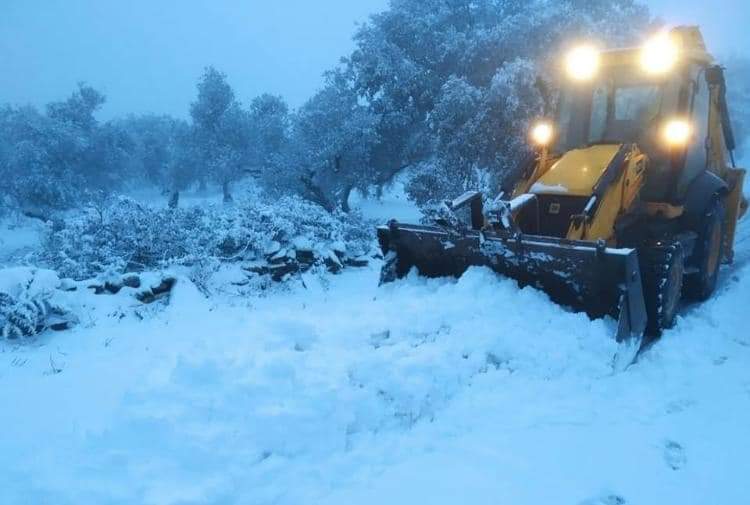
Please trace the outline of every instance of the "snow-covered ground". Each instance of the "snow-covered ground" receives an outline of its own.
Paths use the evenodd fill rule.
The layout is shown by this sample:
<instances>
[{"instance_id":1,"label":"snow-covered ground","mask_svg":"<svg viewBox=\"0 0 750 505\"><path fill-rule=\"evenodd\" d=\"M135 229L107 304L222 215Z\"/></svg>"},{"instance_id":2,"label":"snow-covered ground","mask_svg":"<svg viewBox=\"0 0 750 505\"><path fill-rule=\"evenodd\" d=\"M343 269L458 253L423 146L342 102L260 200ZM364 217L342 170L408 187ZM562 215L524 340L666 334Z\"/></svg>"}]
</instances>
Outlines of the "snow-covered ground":
<instances>
[{"instance_id":1,"label":"snow-covered ground","mask_svg":"<svg viewBox=\"0 0 750 505\"><path fill-rule=\"evenodd\" d=\"M390 188L389 186L380 198L373 197L367 198L363 198L356 190L350 199L350 204L354 208L358 208L366 218L372 219L384 223L392 219L396 219L402 222L409 222L418 223L422 215L415 203L409 200L405 190L405 185L409 176L408 172L397 175Z\"/></svg>"},{"instance_id":2,"label":"snow-covered ground","mask_svg":"<svg viewBox=\"0 0 750 505\"><path fill-rule=\"evenodd\" d=\"M73 332L49 333L26 345L0 342L0 503L55 503L252 504L481 503L664 504L747 503L750 444L750 341L744 308L750 298L750 228L742 226L737 266L724 272L718 295L705 305L685 309L676 326L624 373L613 370L612 323L566 312L532 289L524 289L483 269L473 269L458 281L411 278L379 289L377 265L275 289L261 296L243 297L223 292L207 300L186 280L179 281L168 307L140 306L124 291L117 295L65 294L83 320Z\"/></svg>"},{"instance_id":3,"label":"snow-covered ground","mask_svg":"<svg viewBox=\"0 0 750 505\"><path fill-rule=\"evenodd\" d=\"M19 259L39 245L40 236L44 227L41 221L18 215L5 217L0 219L0 268L17 263Z\"/></svg>"},{"instance_id":4,"label":"snow-covered ground","mask_svg":"<svg viewBox=\"0 0 750 505\"><path fill-rule=\"evenodd\" d=\"M625 371L616 370L612 321L592 321L550 303L543 294L476 268L457 281L411 278L378 288L378 264L332 276L313 276L251 296L231 283L240 273L226 268L216 275L212 298L206 299L188 280L180 279L168 305L141 306L128 288L116 295L92 295L82 283L77 292L60 294L82 321L74 331L47 334L26 343L0 342L0 503L226 504L510 503L515 504L566 503L588 505L746 503L750 498L746 482L750 456L750 338L743 308L750 300L750 224L740 228L736 265L723 271L717 297L703 305L684 308L676 326ZM397 187L380 201L352 200L369 218L415 220L419 216ZM32 222L4 222L1 250L8 262L35 246L40 228Z\"/></svg>"}]
</instances>

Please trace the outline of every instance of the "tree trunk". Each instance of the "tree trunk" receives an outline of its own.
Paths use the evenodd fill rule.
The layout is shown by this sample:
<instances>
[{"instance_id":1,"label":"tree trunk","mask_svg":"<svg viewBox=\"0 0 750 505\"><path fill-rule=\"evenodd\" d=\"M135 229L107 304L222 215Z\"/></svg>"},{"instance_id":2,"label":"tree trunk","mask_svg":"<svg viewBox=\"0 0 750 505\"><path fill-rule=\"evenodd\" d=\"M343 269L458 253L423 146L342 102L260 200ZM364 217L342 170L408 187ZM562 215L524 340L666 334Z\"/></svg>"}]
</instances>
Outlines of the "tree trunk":
<instances>
[{"instance_id":1,"label":"tree trunk","mask_svg":"<svg viewBox=\"0 0 750 505\"><path fill-rule=\"evenodd\" d=\"M178 207L179 203L179 190L173 190L169 199L168 206L171 209L175 209Z\"/></svg>"},{"instance_id":2,"label":"tree trunk","mask_svg":"<svg viewBox=\"0 0 750 505\"><path fill-rule=\"evenodd\" d=\"M410 161L404 164L391 169L383 173L378 179L376 183L377 193L378 199L382 198L384 187L390 184L394 181L395 177L405 170L411 167L414 163Z\"/></svg>"},{"instance_id":3,"label":"tree trunk","mask_svg":"<svg viewBox=\"0 0 750 505\"><path fill-rule=\"evenodd\" d=\"M232 204L233 202L233 198L231 194L230 187L230 182L228 181L224 181L222 185L223 195L223 202L225 205Z\"/></svg>"},{"instance_id":4,"label":"tree trunk","mask_svg":"<svg viewBox=\"0 0 750 505\"><path fill-rule=\"evenodd\" d=\"M207 191L207 182L205 177L201 177L199 180L199 186L198 191L201 193L206 193Z\"/></svg>"},{"instance_id":5,"label":"tree trunk","mask_svg":"<svg viewBox=\"0 0 750 505\"><path fill-rule=\"evenodd\" d=\"M300 176L300 180L305 188L305 197L309 200L319 205L331 214L334 211L335 207L327 197L322 189L313 180L313 176L310 174Z\"/></svg>"},{"instance_id":6,"label":"tree trunk","mask_svg":"<svg viewBox=\"0 0 750 505\"><path fill-rule=\"evenodd\" d=\"M349 204L349 199L353 190L354 189L352 185L348 185L345 189L342 196L341 207L344 213L348 213L352 210Z\"/></svg>"},{"instance_id":7,"label":"tree trunk","mask_svg":"<svg viewBox=\"0 0 750 505\"><path fill-rule=\"evenodd\" d=\"M27 217L40 220L46 223L51 219L46 214L41 211L37 209L22 209L22 214Z\"/></svg>"}]
</instances>

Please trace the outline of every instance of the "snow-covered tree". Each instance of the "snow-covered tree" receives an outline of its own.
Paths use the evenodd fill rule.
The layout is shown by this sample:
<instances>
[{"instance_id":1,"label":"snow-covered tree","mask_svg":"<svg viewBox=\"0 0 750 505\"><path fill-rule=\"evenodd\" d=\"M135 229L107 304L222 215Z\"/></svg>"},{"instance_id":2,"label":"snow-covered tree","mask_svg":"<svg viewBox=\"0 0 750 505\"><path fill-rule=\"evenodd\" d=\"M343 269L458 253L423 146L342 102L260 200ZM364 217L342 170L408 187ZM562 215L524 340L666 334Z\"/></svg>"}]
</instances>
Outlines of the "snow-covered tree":
<instances>
[{"instance_id":1,"label":"snow-covered tree","mask_svg":"<svg viewBox=\"0 0 750 505\"><path fill-rule=\"evenodd\" d=\"M169 176L169 168L176 151L176 146L180 137L188 133L189 128L187 122L164 115L148 115L132 116L112 122L119 128L125 131L132 146L126 170L129 184L151 184L166 192L174 188Z\"/></svg>"},{"instance_id":2,"label":"snow-covered tree","mask_svg":"<svg viewBox=\"0 0 750 505\"><path fill-rule=\"evenodd\" d=\"M286 146L288 139L290 123L290 114L288 105L281 97L265 94L254 99L250 104L249 117L251 132L251 163L254 171L260 174L264 174L270 170L276 170L279 155Z\"/></svg>"},{"instance_id":3,"label":"snow-covered tree","mask_svg":"<svg viewBox=\"0 0 750 505\"><path fill-rule=\"evenodd\" d=\"M429 167L417 177L423 183L430 177L447 177L443 184L433 180L416 192L426 197L425 188L454 187L460 181L474 181L467 173L478 169L494 176L509 159L515 159L523 147L524 127L545 101L541 91L554 86L554 61L568 40L594 38L610 45L620 45L633 42L649 22L648 10L633 0L564 0L557 2L542 0L392 0L389 9L372 17L355 35L356 49L346 61L355 89L366 101L377 118L376 130L380 143L374 147L373 168L384 181L406 166ZM552 81L552 86L538 86L538 75ZM438 192L430 198L446 197Z\"/></svg>"},{"instance_id":4,"label":"snow-covered tree","mask_svg":"<svg viewBox=\"0 0 750 505\"><path fill-rule=\"evenodd\" d=\"M0 111L0 137L5 148L0 152L4 174L3 189L19 208L28 213L39 216L47 216L50 210L71 207L81 200L81 191L86 188L85 180L79 170L87 145L87 139L76 127L54 120L31 107L13 108L7 107Z\"/></svg>"},{"instance_id":5,"label":"snow-covered tree","mask_svg":"<svg viewBox=\"0 0 750 505\"><path fill-rule=\"evenodd\" d=\"M85 83L78 83L78 90L71 95L67 100L59 102L53 102L47 105L47 115L54 120L72 125L84 131L92 131L97 125L97 121L93 114L106 102L106 97L98 91Z\"/></svg>"},{"instance_id":6,"label":"snow-covered tree","mask_svg":"<svg viewBox=\"0 0 750 505\"><path fill-rule=\"evenodd\" d=\"M286 185L297 188L302 195L330 211L339 208L349 212L349 196L354 189L366 190L374 180L372 166L373 148L377 141L376 127L377 117L373 112L359 102L356 92L341 72L334 71L328 74L325 87L306 103L293 118L291 145L284 160L288 165L289 173L279 179L282 188Z\"/></svg>"},{"instance_id":7,"label":"snow-covered tree","mask_svg":"<svg viewBox=\"0 0 750 505\"><path fill-rule=\"evenodd\" d=\"M0 165L7 176L5 190L25 212L41 217L49 217L50 211L84 204L90 193L101 190L110 191L120 186L125 178L133 145L126 131L115 123L99 124L93 115L104 101L104 97L91 87L82 84L67 100L48 104L46 114L42 114L32 107L13 108L8 106L0 110L0 146Z\"/></svg>"},{"instance_id":8,"label":"snow-covered tree","mask_svg":"<svg viewBox=\"0 0 750 505\"><path fill-rule=\"evenodd\" d=\"M191 106L190 114L193 120L195 149L207 172L222 187L225 204L232 201L230 185L241 178L251 167L251 127L250 114L242 109L226 79L226 75L209 66L198 82L198 98Z\"/></svg>"}]
</instances>

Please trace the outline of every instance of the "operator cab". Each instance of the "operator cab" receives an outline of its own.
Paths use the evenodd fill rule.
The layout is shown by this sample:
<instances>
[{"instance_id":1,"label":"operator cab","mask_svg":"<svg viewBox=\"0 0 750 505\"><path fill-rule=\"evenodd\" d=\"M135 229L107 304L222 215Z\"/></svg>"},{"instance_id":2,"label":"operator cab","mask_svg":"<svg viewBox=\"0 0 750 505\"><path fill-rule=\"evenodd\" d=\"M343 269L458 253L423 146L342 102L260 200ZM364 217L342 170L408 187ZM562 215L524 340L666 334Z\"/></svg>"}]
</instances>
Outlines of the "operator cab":
<instances>
[{"instance_id":1,"label":"operator cab","mask_svg":"<svg viewBox=\"0 0 750 505\"><path fill-rule=\"evenodd\" d=\"M570 52L565 62L566 78L560 95L556 122L543 121L532 129L531 140L542 149L542 156L550 160L549 168L527 192L537 195L540 216L533 220L521 216L522 230L527 233L565 237L572 218L583 211L595 187L622 145L634 144L645 157L641 199L648 202L663 202L678 205L683 201L691 183L708 169L722 177L727 167L726 160L734 142L727 117L723 73L706 51L700 31L693 27L684 27L660 34L639 48L599 52L594 46L582 46ZM719 114L723 130L709 136L711 114ZM711 166L711 160L720 160L717 166Z\"/></svg>"}]
</instances>

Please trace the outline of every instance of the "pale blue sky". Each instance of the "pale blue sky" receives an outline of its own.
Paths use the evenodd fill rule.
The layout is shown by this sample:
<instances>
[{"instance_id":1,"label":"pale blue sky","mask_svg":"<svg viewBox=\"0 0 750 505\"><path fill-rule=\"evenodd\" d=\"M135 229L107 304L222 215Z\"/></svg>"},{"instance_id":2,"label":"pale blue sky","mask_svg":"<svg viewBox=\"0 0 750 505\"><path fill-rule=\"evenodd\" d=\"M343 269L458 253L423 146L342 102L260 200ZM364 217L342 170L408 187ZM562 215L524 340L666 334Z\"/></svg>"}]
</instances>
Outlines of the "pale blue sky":
<instances>
[{"instance_id":1,"label":"pale blue sky","mask_svg":"<svg viewBox=\"0 0 750 505\"><path fill-rule=\"evenodd\" d=\"M356 28L355 23L364 21L370 13L385 8L386 0L0 0L0 102L43 104L67 96L81 79L104 91L109 99L100 117L105 118L130 112L156 112L185 116L195 93L195 82L205 65L212 64L227 73L240 99L245 102L263 91L281 94L294 106L298 106L320 86L322 73L352 49L351 36ZM711 47L718 53L750 48L750 0L651 0L655 12L671 23L702 23Z\"/></svg>"},{"instance_id":2,"label":"pale blue sky","mask_svg":"<svg viewBox=\"0 0 750 505\"><path fill-rule=\"evenodd\" d=\"M29 0L0 0L0 102L41 104L66 96L81 79L104 91L109 99L100 117L109 117L130 112L161 112L184 116L195 93L195 84L204 66L212 64L227 74L241 101L248 102L253 96L267 91L283 95L295 106L300 105L320 85L322 72L332 67L354 47L351 38L356 29L355 23L366 20L369 14L388 5L386 0Z\"/></svg>"},{"instance_id":3,"label":"pale blue sky","mask_svg":"<svg viewBox=\"0 0 750 505\"><path fill-rule=\"evenodd\" d=\"M654 13L660 16L667 22L673 25L685 24L701 26L710 51L719 57L736 54L743 54L750 58L750 0L650 0L646 2Z\"/></svg>"}]
</instances>

